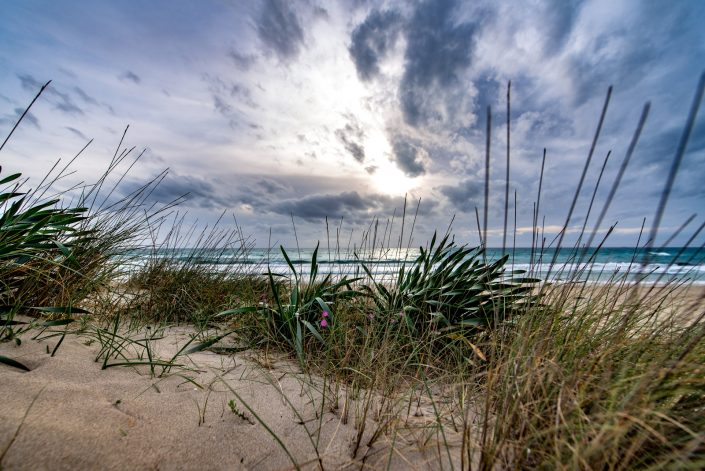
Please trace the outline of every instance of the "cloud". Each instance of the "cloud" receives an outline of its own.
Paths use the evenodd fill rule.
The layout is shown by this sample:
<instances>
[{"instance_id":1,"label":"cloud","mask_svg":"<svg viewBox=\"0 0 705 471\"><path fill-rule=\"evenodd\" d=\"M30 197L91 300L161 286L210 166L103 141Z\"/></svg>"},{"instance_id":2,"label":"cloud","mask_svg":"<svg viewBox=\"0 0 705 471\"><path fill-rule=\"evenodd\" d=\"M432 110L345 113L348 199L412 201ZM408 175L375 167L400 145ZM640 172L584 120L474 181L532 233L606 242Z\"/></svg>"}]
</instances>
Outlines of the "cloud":
<instances>
[{"instance_id":1,"label":"cloud","mask_svg":"<svg viewBox=\"0 0 705 471\"><path fill-rule=\"evenodd\" d=\"M365 136L364 130L359 122L352 117L349 118L352 120L346 123L345 127L336 130L335 135L357 162L363 163L365 159L365 151L362 142Z\"/></svg>"},{"instance_id":2,"label":"cloud","mask_svg":"<svg viewBox=\"0 0 705 471\"><path fill-rule=\"evenodd\" d=\"M83 101L84 102L88 104L96 105L98 104L97 100L87 94L84 90L77 86L75 86L74 89L75 92Z\"/></svg>"},{"instance_id":3,"label":"cloud","mask_svg":"<svg viewBox=\"0 0 705 471\"><path fill-rule=\"evenodd\" d=\"M287 60L297 56L303 43L304 37L303 30L296 14L291 7L290 3L284 0L266 0L256 27L258 36L263 45L268 49L275 53L280 60Z\"/></svg>"},{"instance_id":4,"label":"cloud","mask_svg":"<svg viewBox=\"0 0 705 471\"><path fill-rule=\"evenodd\" d=\"M450 202L457 210L464 212L470 212L480 205L479 197L482 192L482 181L478 178L470 178L462 180L458 185L445 185L437 188Z\"/></svg>"},{"instance_id":5,"label":"cloud","mask_svg":"<svg viewBox=\"0 0 705 471\"><path fill-rule=\"evenodd\" d=\"M313 16L316 18L325 19L329 19L330 17L328 10L316 4L313 8Z\"/></svg>"},{"instance_id":6,"label":"cloud","mask_svg":"<svg viewBox=\"0 0 705 471\"><path fill-rule=\"evenodd\" d=\"M207 83L212 96L215 110L230 120L231 128L235 123L233 117L233 113L240 108L242 104L252 108L257 108L257 105L253 99L250 90L246 86L228 81L222 78L205 74L202 79Z\"/></svg>"},{"instance_id":7,"label":"cloud","mask_svg":"<svg viewBox=\"0 0 705 471\"><path fill-rule=\"evenodd\" d=\"M122 74L118 77L122 80L125 80L130 81L136 84L140 84L141 82L141 78L135 73L129 70L127 70Z\"/></svg>"},{"instance_id":8,"label":"cloud","mask_svg":"<svg viewBox=\"0 0 705 471\"><path fill-rule=\"evenodd\" d=\"M234 207L238 203L238 199L226 192L227 186L216 186L210 182L195 176L180 175L175 173L170 173L149 193L150 200L164 204L173 202L181 198L185 198L183 205L208 209L225 209ZM129 181L122 186L122 195L128 195L142 187L143 182Z\"/></svg>"},{"instance_id":9,"label":"cloud","mask_svg":"<svg viewBox=\"0 0 705 471\"><path fill-rule=\"evenodd\" d=\"M24 120L25 120L32 125L37 129L41 129L39 123L38 119L30 112L29 112L25 115ZM20 108L15 108L14 110L17 117L18 119L24 111L24 109Z\"/></svg>"},{"instance_id":10,"label":"cloud","mask_svg":"<svg viewBox=\"0 0 705 471\"><path fill-rule=\"evenodd\" d=\"M327 217L333 219L341 217L352 222L361 222L373 217L391 214L394 208L400 208L403 204L403 198L398 198L377 194L362 195L356 191L349 191L336 194L318 194L305 196L297 199L290 199L273 204L268 209L276 214L287 215L292 214L296 217L312 222L319 221Z\"/></svg>"},{"instance_id":11,"label":"cloud","mask_svg":"<svg viewBox=\"0 0 705 471\"><path fill-rule=\"evenodd\" d=\"M284 215L292 214L303 219L311 221L322 219L326 217L335 218L346 217L374 206L374 200L364 200L356 190L349 192L345 192L335 195L311 195L298 199L289 199L273 205L270 208L273 212Z\"/></svg>"},{"instance_id":12,"label":"cloud","mask_svg":"<svg viewBox=\"0 0 705 471\"><path fill-rule=\"evenodd\" d=\"M473 108L477 114L484 116L485 113L488 106L494 107L498 100L500 92L500 83L494 78L488 75L485 75L473 81L473 85L476 91Z\"/></svg>"},{"instance_id":13,"label":"cloud","mask_svg":"<svg viewBox=\"0 0 705 471\"><path fill-rule=\"evenodd\" d=\"M82 109L75 104L70 96L66 93L60 92L53 82L44 92L54 105L55 108L68 114L77 115L83 115L84 113ZM29 74L18 74L17 76L21 83L22 88L31 92L38 92L44 84Z\"/></svg>"},{"instance_id":14,"label":"cloud","mask_svg":"<svg viewBox=\"0 0 705 471\"><path fill-rule=\"evenodd\" d=\"M396 137L393 143L393 161L397 163L398 168L404 172L407 176L416 177L425 174L427 170L428 154L423 148L412 143L400 137Z\"/></svg>"},{"instance_id":15,"label":"cloud","mask_svg":"<svg viewBox=\"0 0 705 471\"><path fill-rule=\"evenodd\" d=\"M227 54L233 61L238 68L242 70L248 70L253 66L257 59L256 55L248 54L243 54L233 49L230 49Z\"/></svg>"},{"instance_id":16,"label":"cloud","mask_svg":"<svg viewBox=\"0 0 705 471\"><path fill-rule=\"evenodd\" d=\"M165 163L165 159L160 155L156 153L150 148L146 148L142 155L142 160L148 162L153 162L161 164Z\"/></svg>"},{"instance_id":17,"label":"cloud","mask_svg":"<svg viewBox=\"0 0 705 471\"><path fill-rule=\"evenodd\" d=\"M17 74L18 79L19 78L22 88L28 91L38 92L39 90L44 84L40 82L32 76L28 74Z\"/></svg>"},{"instance_id":18,"label":"cloud","mask_svg":"<svg viewBox=\"0 0 705 471\"><path fill-rule=\"evenodd\" d=\"M351 43L348 50L355 65L359 78L364 81L370 80L380 73L379 62L395 44L399 36L402 24L402 16L394 10L384 11L375 10L359 25L354 30L351 37Z\"/></svg>"},{"instance_id":19,"label":"cloud","mask_svg":"<svg viewBox=\"0 0 705 471\"><path fill-rule=\"evenodd\" d=\"M55 107L61 111L70 114L79 115L83 115L84 113L82 109L73 103L71 99L66 95L62 95L63 99L55 104Z\"/></svg>"},{"instance_id":20,"label":"cloud","mask_svg":"<svg viewBox=\"0 0 705 471\"><path fill-rule=\"evenodd\" d=\"M17 121L25 110L24 108L14 108L14 114L10 114L0 119L0 124L5 124L14 126ZM41 129L39 121L30 111L24 116L23 121L33 126L37 129Z\"/></svg>"},{"instance_id":21,"label":"cloud","mask_svg":"<svg viewBox=\"0 0 705 471\"><path fill-rule=\"evenodd\" d=\"M558 53L565 45L579 15L581 4L579 0L547 0L543 6L541 13L545 19L544 25L546 26L545 32L546 36L543 42L543 48L545 53L550 55Z\"/></svg>"},{"instance_id":22,"label":"cloud","mask_svg":"<svg viewBox=\"0 0 705 471\"><path fill-rule=\"evenodd\" d=\"M456 0L425 1L418 5L405 31L406 47L404 71L399 87L399 94L403 116L406 123L415 127L432 124L445 125L451 124L459 115L467 112L460 99L466 95L466 89L459 93L466 85L464 74L471 65L477 27L475 23L456 23L453 15L459 4Z\"/></svg>"},{"instance_id":23,"label":"cloud","mask_svg":"<svg viewBox=\"0 0 705 471\"><path fill-rule=\"evenodd\" d=\"M583 104L597 96L603 95L608 86L613 83L626 83L637 84L645 75L645 71L650 69L650 64L659 57L655 50L635 44L629 44L625 41L618 39L617 35L604 35L603 38L598 38L588 53L582 52L571 57L569 69L573 84L573 104L579 106Z\"/></svg>"},{"instance_id":24,"label":"cloud","mask_svg":"<svg viewBox=\"0 0 705 471\"><path fill-rule=\"evenodd\" d=\"M83 140L89 140L89 138L80 131L77 129L73 127L67 126L66 129L78 137Z\"/></svg>"},{"instance_id":25,"label":"cloud","mask_svg":"<svg viewBox=\"0 0 705 471\"><path fill-rule=\"evenodd\" d=\"M214 94L213 96L214 106L215 110L224 115L229 115L232 111L232 106L225 101L221 96Z\"/></svg>"},{"instance_id":26,"label":"cloud","mask_svg":"<svg viewBox=\"0 0 705 471\"><path fill-rule=\"evenodd\" d=\"M291 188L275 180L268 178L263 178L255 183L260 187L267 193L272 195L276 195L285 193L291 190Z\"/></svg>"},{"instance_id":27,"label":"cloud","mask_svg":"<svg viewBox=\"0 0 705 471\"><path fill-rule=\"evenodd\" d=\"M638 145L634 159L630 165L636 168L625 179L634 185L644 186L644 173L657 180L658 184L649 186L652 195L660 195L663 187L663 176L669 172L679 143L683 133L683 125L672 127L644 137ZM673 192L679 196L687 196L696 195L700 197L704 194L702 181L703 177L702 169L705 162L705 119L702 117L696 121L687 144L685 154L682 159Z\"/></svg>"}]
</instances>

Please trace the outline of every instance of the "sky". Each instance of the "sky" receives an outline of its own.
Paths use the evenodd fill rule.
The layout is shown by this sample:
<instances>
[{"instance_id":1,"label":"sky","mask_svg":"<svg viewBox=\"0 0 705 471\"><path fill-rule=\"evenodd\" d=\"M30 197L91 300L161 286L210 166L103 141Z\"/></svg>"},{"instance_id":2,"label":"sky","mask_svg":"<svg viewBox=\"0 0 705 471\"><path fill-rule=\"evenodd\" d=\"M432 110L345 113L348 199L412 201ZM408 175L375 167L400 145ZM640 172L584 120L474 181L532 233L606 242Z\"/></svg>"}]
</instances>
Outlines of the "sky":
<instances>
[{"instance_id":1,"label":"sky","mask_svg":"<svg viewBox=\"0 0 705 471\"><path fill-rule=\"evenodd\" d=\"M475 207L483 221L487 108L491 109L488 246L501 246L505 213L507 89L511 80L509 238L519 246L529 245L544 148L546 157L539 213L548 243L563 227L587 157L609 86L614 86L605 121L567 232L567 242L581 230L599 174L610 151L586 227L591 228L618 173L646 102L650 102L650 114L601 229L617 224L606 245L634 246L644 218L651 225L705 62L705 2L641 0L469 1L275 0L253 1L7 1L3 2L0 17L0 134L3 139L44 82L52 81L0 154L3 174L19 170L35 185L59 158L64 162L93 140L58 186L93 181L106 169L127 125L129 129L123 145L143 155L117 187L116 195L126 195L167 168L169 173L150 197L162 204L187 194L180 210L197 224L213 224L224 212L223 225L236 221L258 247L280 244L310 246L326 238L326 216L330 231L357 241L376 219L383 228L393 218L396 231L407 198L407 235L416 211L412 245L420 245L436 230L445 231L452 219L457 242L479 244ZM656 244L665 241L690 215L700 212L671 245L681 243L702 223L705 191L705 113L699 114L672 191Z\"/></svg>"}]
</instances>

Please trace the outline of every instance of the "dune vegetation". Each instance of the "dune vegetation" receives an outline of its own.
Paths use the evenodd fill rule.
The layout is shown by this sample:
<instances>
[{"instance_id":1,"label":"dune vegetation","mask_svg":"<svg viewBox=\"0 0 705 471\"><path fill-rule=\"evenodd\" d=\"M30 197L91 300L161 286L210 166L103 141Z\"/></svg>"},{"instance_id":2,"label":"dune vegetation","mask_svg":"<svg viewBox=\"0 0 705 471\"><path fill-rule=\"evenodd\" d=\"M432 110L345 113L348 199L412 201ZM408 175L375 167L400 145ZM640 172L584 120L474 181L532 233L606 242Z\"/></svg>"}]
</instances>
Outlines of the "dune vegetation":
<instances>
[{"instance_id":1,"label":"dune vegetation","mask_svg":"<svg viewBox=\"0 0 705 471\"><path fill-rule=\"evenodd\" d=\"M264 430L296 468L332 468L340 466L401 469L415 459L410 450L423 450L432 469L705 469L705 303L687 276L651 284L635 282L624 272L599 285L577 281L610 235L598 231L635 147L648 112L648 105L593 232L585 228L571 252L580 263L558 283L547 283L531 271L513 270L507 257L488 259L484 245L470 247L454 242L451 228L436 235L388 281L375 278L369 260L359 260L358 276L321 272L316 249L304 273L284 247L278 248L289 265L289 277L217 262L218 257L244 258L252 247L242 228L228 229L186 227L177 201L161 206L149 202L157 178L123 199L113 197L122 178L112 178L120 165L133 157L132 149L123 150L121 141L103 178L56 194L56 184L67 169L57 168L30 191L20 174L0 175L0 375L33 369L19 357L24 343L42 341L49 357L60 356L65 338L79 338L95 349L95 360L108 374L119 366L156 379L177 374L201 388L187 358L207 350L226 356L246 351L266 369L271 356L289 359L314 412L311 420L290 396L283 398L310 440L295 444L232 384L223 382L232 412ZM651 230L645 229L637 248L653 247L675 173L687 146L705 86L705 75L699 85ZM324 416L355 430L341 460L331 460L320 444ZM404 237L390 244L391 237L362 230L358 250L378 254L405 248ZM189 338L167 357L153 347L175 325L191 327ZM563 234L551 246L542 235L538 212L534 218L534 251L545 259L563 243ZM590 191L582 188L591 152L564 225L570 223L578 196ZM692 231L690 247L699 247L702 226ZM418 221L407 217L397 222L408 233ZM0 466L13 445L0 442ZM301 461L297 448L310 448L309 461ZM634 257L634 272L644 262ZM135 265L136 254L147 262Z\"/></svg>"}]
</instances>

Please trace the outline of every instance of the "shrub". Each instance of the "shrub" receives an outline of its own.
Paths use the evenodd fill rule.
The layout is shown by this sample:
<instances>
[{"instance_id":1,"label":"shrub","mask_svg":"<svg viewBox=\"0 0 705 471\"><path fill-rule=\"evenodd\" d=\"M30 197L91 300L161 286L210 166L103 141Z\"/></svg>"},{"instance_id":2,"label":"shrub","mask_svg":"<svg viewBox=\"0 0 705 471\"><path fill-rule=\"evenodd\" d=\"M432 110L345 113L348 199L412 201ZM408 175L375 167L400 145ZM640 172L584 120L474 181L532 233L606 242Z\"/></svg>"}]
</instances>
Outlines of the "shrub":
<instances>
[{"instance_id":1,"label":"shrub","mask_svg":"<svg viewBox=\"0 0 705 471\"><path fill-rule=\"evenodd\" d=\"M464 329L477 330L495 326L521 312L537 301L537 296L531 295L532 285L540 280L520 277L525 271L507 272L505 268L508 255L490 263L483 259L483 248L459 247L449 240L450 234L446 234L437 245L435 233L427 250L420 247L420 256L408 267L403 265L391 286L385 286L384 282L375 280L370 270L362 264L372 284L363 287L373 300L380 313L390 316L400 315L412 331L421 334L436 328L447 330Z\"/></svg>"},{"instance_id":2,"label":"shrub","mask_svg":"<svg viewBox=\"0 0 705 471\"><path fill-rule=\"evenodd\" d=\"M317 244L312 256L308 280L303 280L291 261L284 248L280 248L293 276L286 288L282 283L275 281L275 276L269 269L268 276L274 305L263 302L260 306L236 310L238 312L257 312L262 320L270 340L281 341L295 350L300 359L303 359L304 347L308 335L312 336L324 345L325 342L320 330L333 328L335 321L335 311L338 300L348 299L356 296L360 293L352 289L350 285L360 279L349 279L345 276L336 282L332 281L332 274L326 274L322 280L318 280L319 267L317 260L318 248Z\"/></svg>"}]
</instances>

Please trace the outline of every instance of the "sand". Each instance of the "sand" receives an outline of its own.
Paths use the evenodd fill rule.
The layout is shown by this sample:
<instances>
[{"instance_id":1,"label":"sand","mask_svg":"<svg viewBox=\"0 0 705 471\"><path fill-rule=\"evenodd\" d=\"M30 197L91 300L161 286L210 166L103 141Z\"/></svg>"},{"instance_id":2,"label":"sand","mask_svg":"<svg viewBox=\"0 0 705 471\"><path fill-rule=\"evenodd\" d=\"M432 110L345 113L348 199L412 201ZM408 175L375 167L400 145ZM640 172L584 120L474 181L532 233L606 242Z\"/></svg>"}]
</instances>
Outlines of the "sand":
<instances>
[{"instance_id":1,"label":"sand","mask_svg":"<svg viewBox=\"0 0 705 471\"><path fill-rule=\"evenodd\" d=\"M318 424L322 424L318 448L325 469L374 469L384 469L391 455L393 469L426 469L438 467L438 448L428 436L416 443L396 438L394 452L390 454L388 444L391 438L383 435L371 449L364 446L375 428L374 417L368 417L361 447L354 457L352 451L356 439L355 412L349 413L347 422L340 404L321 407L320 380L302 375L295 363L287 359L268 357L264 363L253 358L253 352L239 352L233 356L201 351L178 360L185 367L175 368L162 378L152 377L146 367L115 367L101 370L101 362L94 362L100 345L86 336L68 335L53 358L46 351L55 347L58 337L36 342L26 334L20 347L12 343L0 343L0 354L17 359L32 369L29 373L0 364L0 453L5 453L0 464L1 469L293 469L292 461L268 431L226 386L225 381L279 437L302 468L318 469L318 459L306 428L317 438ZM190 337L190 328L171 328L158 344L159 357L167 358ZM416 412L412 420L432 421L433 414ZM282 395L289 399L298 412L298 417ZM238 412L233 412L229 404L232 399ZM199 383L201 389L186 379Z\"/></svg>"},{"instance_id":2,"label":"sand","mask_svg":"<svg viewBox=\"0 0 705 471\"><path fill-rule=\"evenodd\" d=\"M29 373L0 364L0 469L230 469L294 469L292 461L266 427L273 431L303 469L319 469L318 455L325 469L386 469L391 458L391 469L439 469L439 461L449 461L445 448L437 443L450 443L450 457L458 467L460 437L446 426L444 442L440 438L434 412L428 400L416 398L409 412L403 399L397 403L408 434L391 437L382 433L370 449L366 445L374 432L384 423L384 411L374 402L364 421L365 428L359 449L353 453L361 423L360 398L346 405L344 388L333 394L328 384L327 402L322 405L323 380L303 374L294 360L253 350L221 355L207 350L178 358L180 365L161 377L152 375L146 366L101 368L102 363L94 360L101 347L91 335L68 335L53 358L48 352L55 347L59 337L33 341L27 332L20 347L11 342L0 343L0 354L20 361L32 369ZM695 286L667 293L663 305L685 323L703 314L705 287ZM168 360L195 332L189 327L166 328L163 339L154 344L155 355ZM588 297L605 288L593 285L581 293ZM145 352L138 349L125 352L132 360ZM443 395L435 396L436 407L443 407ZM131 338L141 338L147 331L132 332Z\"/></svg>"}]
</instances>

